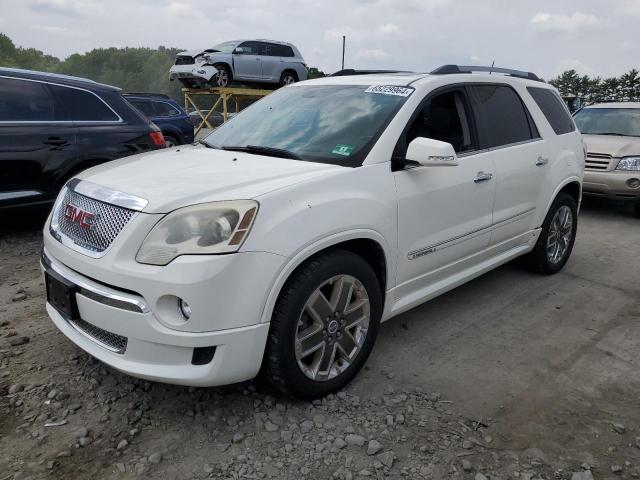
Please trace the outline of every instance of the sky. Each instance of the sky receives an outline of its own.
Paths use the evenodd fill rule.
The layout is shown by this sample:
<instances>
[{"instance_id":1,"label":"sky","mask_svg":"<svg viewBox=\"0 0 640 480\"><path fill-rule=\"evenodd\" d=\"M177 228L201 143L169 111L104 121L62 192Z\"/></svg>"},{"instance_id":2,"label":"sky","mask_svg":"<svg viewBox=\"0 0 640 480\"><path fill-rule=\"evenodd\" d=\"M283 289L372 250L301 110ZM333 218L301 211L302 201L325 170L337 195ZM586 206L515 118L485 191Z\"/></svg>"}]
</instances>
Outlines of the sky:
<instances>
[{"instance_id":1,"label":"sky","mask_svg":"<svg viewBox=\"0 0 640 480\"><path fill-rule=\"evenodd\" d=\"M240 38L267 38L291 42L297 46L309 65L331 73L340 68L342 35L347 35L346 68L387 68L425 72L443 64L490 65L533 71L546 79L572 67L582 74L605 76L618 75L640 65L640 0L259 0L234 0L230 1L190 0L0 0L0 31L10 36L17 45L35 48L62 58L74 53L101 47L156 47L160 45L189 49L208 48L222 41Z\"/></svg>"}]
</instances>

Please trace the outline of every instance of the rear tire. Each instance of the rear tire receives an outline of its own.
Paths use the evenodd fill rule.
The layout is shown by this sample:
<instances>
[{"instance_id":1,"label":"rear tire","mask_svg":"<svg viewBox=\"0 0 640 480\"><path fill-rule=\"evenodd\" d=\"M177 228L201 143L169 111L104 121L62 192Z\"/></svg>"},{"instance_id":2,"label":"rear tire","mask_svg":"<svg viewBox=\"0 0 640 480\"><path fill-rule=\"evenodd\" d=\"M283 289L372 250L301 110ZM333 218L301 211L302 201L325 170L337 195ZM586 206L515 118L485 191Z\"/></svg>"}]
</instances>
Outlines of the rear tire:
<instances>
[{"instance_id":1,"label":"rear tire","mask_svg":"<svg viewBox=\"0 0 640 480\"><path fill-rule=\"evenodd\" d=\"M169 148L180 145L180 143L177 139L170 135L163 135L165 140L165 148Z\"/></svg>"},{"instance_id":2,"label":"rear tire","mask_svg":"<svg viewBox=\"0 0 640 480\"><path fill-rule=\"evenodd\" d=\"M370 265L356 254L342 250L333 250L313 258L300 266L285 283L274 308L263 365L262 375L273 385L285 393L307 399L322 397L343 387L355 376L365 363L373 347L378 330L382 311L382 296L377 277Z\"/></svg>"},{"instance_id":3,"label":"rear tire","mask_svg":"<svg viewBox=\"0 0 640 480\"><path fill-rule=\"evenodd\" d=\"M543 274L554 274L560 271L569 259L576 238L577 226L577 206L573 197L565 193L560 193L552 204L543 223L540 235L533 250L523 258L530 269Z\"/></svg>"},{"instance_id":4,"label":"rear tire","mask_svg":"<svg viewBox=\"0 0 640 480\"><path fill-rule=\"evenodd\" d=\"M290 71L286 71L282 73L280 78L279 85L281 87L289 85L298 81L297 77L294 72Z\"/></svg>"}]
</instances>

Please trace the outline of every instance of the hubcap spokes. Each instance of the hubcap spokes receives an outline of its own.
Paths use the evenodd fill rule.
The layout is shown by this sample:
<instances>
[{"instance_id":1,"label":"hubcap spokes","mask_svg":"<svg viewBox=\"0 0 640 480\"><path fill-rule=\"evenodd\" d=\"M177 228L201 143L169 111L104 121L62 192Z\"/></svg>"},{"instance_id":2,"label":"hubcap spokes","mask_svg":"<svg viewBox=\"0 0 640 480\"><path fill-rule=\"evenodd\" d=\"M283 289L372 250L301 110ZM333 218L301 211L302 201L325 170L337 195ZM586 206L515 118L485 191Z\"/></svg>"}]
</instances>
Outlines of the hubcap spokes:
<instances>
[{"instance_id":1,"label":"hubcap spokes","mask_svg":"<svg viewBox=\"0 0 640 480\"><path fill-rule=\"evenodd\" d=\"M286 75L284 79L284 84L287 85L291 84L295 82L295 79L290 75Z\"/></svg>"},{"instance_id":2,"label":"hubcap spokes","mask_svg":"<svg viewBox=\"0 0 640 480\"><path fill-rule=\"evenodd\" d=\"M567 205L562 205L555 214L551 222L547 242L547 256L549 261L554 264L559 263L564 257L568 250L572 236L573 230L573 215L571 210Z\"/></svg>"},{"instance_id":3,"label":"hubcap spokes","mask_svg":"<svg viewBox=\"0 0 640 480\"><path fill-rule=\"evenodd\" d=\"M308 378L318 381L325 381L334 378L349 367L362 348L369 328L370 312L369 300L364 286L354 277L347 275L338 275L328 280L317 288L307 300L297 324L295 340L295 355L300 369Z\"/></svg>"},{"instance_id":4,"label":"hubcap spokes","mask_svg":"<svg viewBox=\"0 0 640 480\"><path fill-rule=\"evenodd\" d=\"M227 86L228 80L227 74L224 70L220 70L217 75L218 83L219 86Z\"/></svg>"}]
</instances>

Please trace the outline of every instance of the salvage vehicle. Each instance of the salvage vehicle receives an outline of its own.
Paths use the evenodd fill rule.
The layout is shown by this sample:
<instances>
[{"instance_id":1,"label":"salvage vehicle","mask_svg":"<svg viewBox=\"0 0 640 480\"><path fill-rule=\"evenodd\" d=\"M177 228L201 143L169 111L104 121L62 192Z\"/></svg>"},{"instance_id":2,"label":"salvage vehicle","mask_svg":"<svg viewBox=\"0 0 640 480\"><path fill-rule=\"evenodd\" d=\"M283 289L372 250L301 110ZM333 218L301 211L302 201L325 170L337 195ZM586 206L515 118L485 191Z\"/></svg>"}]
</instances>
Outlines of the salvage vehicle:
<instances>
[{"instance_id":1,"label":"salvage vehicle","mask_svg":"<svg viewBox=\"0 0 640 480\"><path fill-rule=\"evenodd\" d=\"M161 131L165 140L166 147L171 147L188 143L194 142L194 126L190 117L177 102L166 95L162 94L138 93L125 93L124 97L156 125Z\"/></svg>"},{"instance_id":2,"label":"salvage vehicle","mask_svg":"<svg viewBox=\"0 0 640 480\"><path fill-rule=\"evenodd\" d=\"M582 139L556 90L528 72L449 65L428 74L389 74L328 77L281 88L248 107L196 145L147 154L90 169L72 179L60 194L45 227L42 263L46 277L48 314L60 331L88 353L117 369L137 377L174 384L210 386L241 382L260 374L283 391L304 398L317 398L344 387L363 366L373 347L381 323L517 257L542 274L558 273L570 257L576 234L584 161Z\"/></svg>"},{"instance_id":3,"label":"salvage vehicle","mask_svg":"<svg viewBox=\"0 0 640 480\"><path fill-rule=\"evenodd\" d=\"M237 40L222 43L212 48L204 50L185 51L178 54L175 63L170 70L170 80L179 80L186 88L219 87L229 87L232 83L247 82L283 86L308 79L308 68L302 56L296 47L289 43L270 40Z\"/></svg>"},{"instance_id":4,"label":"salvage vehicle","mask_svg":"<svg viewBox=\"0 0 640 480\"><path fill-rule=\"evenodd\" d=\"M17 69L0 68L0 208L52 203L67 180L86 168L132 154L154 150L165 146L165 141L160 130L122 97L119 89L83 78Z\"/></svg>"},{"instance_id":5,"label":"salvage vehicle","mask_svg":"<svg viewBox=\"0 0 640 480\"><path fill-rule=\"evenodd\" d=\"M583 108L575 114L574 120L582 134L587 147L587 152L584 177L584 194L634 204L636 216L640 219L640 103L632 102L594 104Z\"/></svg>"}]
</instances>

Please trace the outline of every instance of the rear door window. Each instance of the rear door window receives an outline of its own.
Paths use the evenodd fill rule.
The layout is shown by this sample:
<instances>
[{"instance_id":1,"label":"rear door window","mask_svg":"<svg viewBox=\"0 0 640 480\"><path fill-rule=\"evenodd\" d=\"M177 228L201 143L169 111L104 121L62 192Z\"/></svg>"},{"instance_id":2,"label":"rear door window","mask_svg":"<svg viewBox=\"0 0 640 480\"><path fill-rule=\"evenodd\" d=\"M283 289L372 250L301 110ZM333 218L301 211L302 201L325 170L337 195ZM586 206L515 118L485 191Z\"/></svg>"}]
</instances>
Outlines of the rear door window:
<instances>
[{"instance_id":1,"label":"rear door window","mask_svg":"<svg viewBox=\"0 0 640 480\"><path fill-rule=\"evenodd\" d=\"M476 111L480 134L480 148L494 148L518 143L531 140L539 136L531 117L518 94L510 87L506 85L473 85L470 89L474 92Z\"/></svg>"},{"instance_id":2,"label":"rear door window","mask_svg":"<svg viewBox=\"0 0 640 480\"><path fill-rule=\"evenodd\" d=\"M120 121L119 116L100 98L96 95L88 91L79 89L55 85L50 85L55 101L62 106L69 116L69 120L81 122L109 122Z\"/></svg>"},{"instance_id":3,"label":"rear door window","mask_svg":"<svg viewBox=\"0 0 640 480\"><path fill-rule=\"evenodd\" d=\"M152 102L140 101L131 101L132 105L133 105L141 112L146 116L148 117L152 117L156 116L154 106Z\"/></svg>"},{"instance_id":4,"label":"rear door window","mask_svg":"<svg viewBox=\"0 0 640 480\"><path fill-rule=\"evenodd\" d=\"M0 78L0 121L5 122L45 122L55 120L53 100L44 83L32 81L15 79Z\"/></svg>"},{"instance_id":5,"label":"rear door window","mask_svg":"<svg viewBox=\"0 0 640 480\"><path fill-rule=\"evenodd\" d=\"M527 87L528 92L530 93L536 103L542 111L555 133L559 135L575 131L575 125L562 99L552 90L543 88L531 87Z\"/></svg>"}]
</instances>

